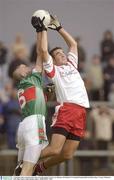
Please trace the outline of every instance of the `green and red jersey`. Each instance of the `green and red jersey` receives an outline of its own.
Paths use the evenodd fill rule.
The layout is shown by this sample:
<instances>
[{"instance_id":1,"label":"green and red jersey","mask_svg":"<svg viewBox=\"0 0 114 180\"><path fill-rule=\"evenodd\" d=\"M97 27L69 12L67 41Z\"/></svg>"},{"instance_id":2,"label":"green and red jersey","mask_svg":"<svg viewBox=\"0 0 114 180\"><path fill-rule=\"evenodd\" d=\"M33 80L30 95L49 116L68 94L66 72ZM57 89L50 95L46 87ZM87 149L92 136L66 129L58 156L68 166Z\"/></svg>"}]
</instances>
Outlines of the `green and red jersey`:
<instances>
[{"instance_id":1,"label":"green and red jersey","mask_svg":"<svg viewBox=\"0 0 114 180\"><path fill-rule=\"evenodd\" d=\"M17 87L18 89L18 98L20 106L22 110L22 115L24 118L29 116L31 115L40 114L45 116L46 114L46 104L44 95L43 91L43 87L42 74L38 72L33 72L25 78L20 81Z\"/></svg>"}]
</instances>

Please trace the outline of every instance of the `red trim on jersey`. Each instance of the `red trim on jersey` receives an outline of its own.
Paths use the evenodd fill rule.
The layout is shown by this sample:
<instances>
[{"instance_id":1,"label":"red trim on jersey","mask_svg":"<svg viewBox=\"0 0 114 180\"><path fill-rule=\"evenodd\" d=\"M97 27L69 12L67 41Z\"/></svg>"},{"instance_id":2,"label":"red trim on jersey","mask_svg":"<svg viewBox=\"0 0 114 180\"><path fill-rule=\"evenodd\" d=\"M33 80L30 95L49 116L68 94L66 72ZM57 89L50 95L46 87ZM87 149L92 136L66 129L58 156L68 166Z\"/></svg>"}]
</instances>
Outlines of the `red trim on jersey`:
<instances>
[{"instance_id":1,"label":"red trim on jersey","mask_svg":"<svg viewBox=\"0 0 114 180\"><path fill-rule=\"evenodd\" d=\"M48 73L49 72L45 71L47 76L50 78L53 78L55 74L55 68L53 64L53 68L52 71Z\"/></svg>"},{"instance_id":2,"label":"red trim on jersey","mask_svg":"<svg viewBox=\"0 0 114 180\"><path fill-rule=\"evenodd\" d=\"M28 102L36 99L36 93L34 85L33 87L27 88L22 94L20 91L19 96L19 97L24 96L26 100L26 102Z\"/></svg>"}]
</instances>

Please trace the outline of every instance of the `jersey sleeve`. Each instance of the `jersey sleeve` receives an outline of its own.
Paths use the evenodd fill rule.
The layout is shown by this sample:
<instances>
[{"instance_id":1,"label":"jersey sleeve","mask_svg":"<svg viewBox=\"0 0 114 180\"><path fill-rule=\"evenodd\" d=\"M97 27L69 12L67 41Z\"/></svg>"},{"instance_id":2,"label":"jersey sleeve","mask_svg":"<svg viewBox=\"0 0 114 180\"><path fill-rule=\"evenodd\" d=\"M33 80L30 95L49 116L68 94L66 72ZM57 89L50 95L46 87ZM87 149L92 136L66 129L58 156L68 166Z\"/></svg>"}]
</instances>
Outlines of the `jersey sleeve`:
<instances>
[{"instance_id":1,"label":"jersey sleeve","mask_svg":"<svg viewBox=\"0 0 114 180\"><path fill-rule=\"evenodd\" d=\"M69 52L68 55L68 61L72 64L74 65L72 66L75 66L77 70L78 64L78 56L75 54L71 52Z\"/></svg>"},{"instance_id":2,"label":"jersey sleeve","mask_svg":"<svg viewBox=\"0 0 114 180\"><path fill-rule=\"evenodd\" d=\"M53 63L53 60L51 56L50 55L48 61L43 63L44 71L45 69L46 74L49 78L53 78L55 75L55 67Z\"/></svg>"}]
</instances>

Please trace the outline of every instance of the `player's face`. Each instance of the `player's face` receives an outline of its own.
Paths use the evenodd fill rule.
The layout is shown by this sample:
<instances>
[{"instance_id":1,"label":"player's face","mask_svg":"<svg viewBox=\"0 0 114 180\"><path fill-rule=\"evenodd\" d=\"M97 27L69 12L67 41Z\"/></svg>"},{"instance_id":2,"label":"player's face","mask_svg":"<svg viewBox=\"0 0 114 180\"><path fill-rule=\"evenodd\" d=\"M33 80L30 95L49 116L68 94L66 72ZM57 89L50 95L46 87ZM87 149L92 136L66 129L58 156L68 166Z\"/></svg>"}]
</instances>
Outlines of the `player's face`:
<instances>
[{"instance_id":1,"label":"player's face","mask_svg":"<svg viewBox=\"0 0 114 180\"><path fill-rule=\"evenodd\" d=\"M19 66L16 71L16 75L18 78L20 80L24 78L30 74L31 73L31 69L27 66L23 64Z\"/></svg>"},{"instance_id":2,"label":"player's face","mask_svg":"<svg viewBox=\"0 0 114 180\"><path fill-rule=\"evenodd\" d=\"M62 65L66 65L67 63L67 58L65 54L62 49L58 49L53 52L54 61L55 65L59 66Z\"/></svg>"}]
</instances>

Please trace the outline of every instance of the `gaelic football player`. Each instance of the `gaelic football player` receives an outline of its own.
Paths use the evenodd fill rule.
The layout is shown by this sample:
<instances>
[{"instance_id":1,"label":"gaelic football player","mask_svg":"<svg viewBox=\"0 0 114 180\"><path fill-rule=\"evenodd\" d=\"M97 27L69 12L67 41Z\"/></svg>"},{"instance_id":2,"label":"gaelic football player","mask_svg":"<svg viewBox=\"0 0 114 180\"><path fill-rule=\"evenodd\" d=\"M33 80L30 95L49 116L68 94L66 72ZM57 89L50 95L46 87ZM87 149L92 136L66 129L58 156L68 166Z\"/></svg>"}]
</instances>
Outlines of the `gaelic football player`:
<instances>
[{"instance_id":1,"label":"gaelic football player","mask_svg":"<svg viewBox=\"0 0 114 180\"><path fill-rule=\"evenodd\" d=\"M41 157L46 157L53 156L41 162L36 166L36 170L40 173L45 169L64 161L72 158L75 152L79 145L81 139L83 138L86 126L86 108L89 108L89 102L85 86L83 81L78 71L78 56L77 43L72 37L60 24L57 18L52 17L50 28L57 31L58 33L64 40L68 46L69 50L68 54L66 55L61 47L57 47L52 50L49 55L48 48L48 37L46 28L42 31L41 36L41 41L40 48L42 55L43 63L43 67L48 77L52 79L53 83L55 84L55 88L57 100L59 104L56 108L56 114L53 122L51 128L52 134L50 143L47 147L43 149L41 153ZM36 18L35 21L32 18L32 25L38 32L39 26L36 24L40 24L40 26L44 27L43 21Z\"/></svg>"},{"instance_id":2,"label":"gaelic football player","mask_svg":"<svg viewBox=\"0 0 114 180\"><path fill-rule=\"evenodd\" d=\"M19 163L15 170L14 175L19 175L19 172L21 176L30 176L32 175L34 166L38 160L42 149L47 145L47 140L45 124L46 106L43 90L42 83L42 63L38 45L37 44L37 51L38 55L37 59L36 64L33 70L32 70L26 65L22 64L18 66L15 70L13 74L14 79L19 82L18 83L17 87L18 91L18 98L19 102L22 112L23 119L21 123L19 124L18 133L18 138L17 136L18 143L17 148L18 146L18 161ZM37 32L37 40L38 44L40 43L41 39L41 32ZM23 165L22 163L23 160Z\"/></svg>"}]
</instances>

